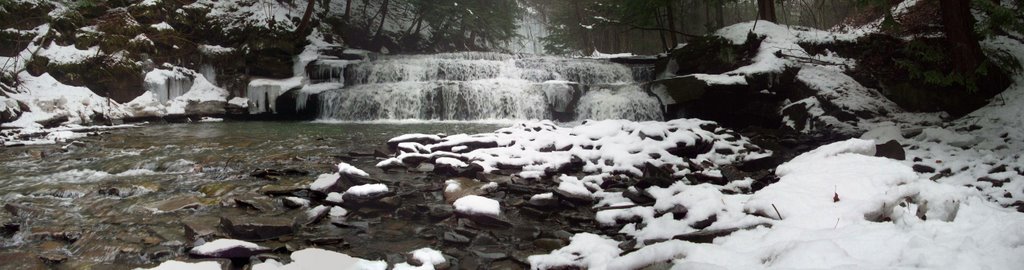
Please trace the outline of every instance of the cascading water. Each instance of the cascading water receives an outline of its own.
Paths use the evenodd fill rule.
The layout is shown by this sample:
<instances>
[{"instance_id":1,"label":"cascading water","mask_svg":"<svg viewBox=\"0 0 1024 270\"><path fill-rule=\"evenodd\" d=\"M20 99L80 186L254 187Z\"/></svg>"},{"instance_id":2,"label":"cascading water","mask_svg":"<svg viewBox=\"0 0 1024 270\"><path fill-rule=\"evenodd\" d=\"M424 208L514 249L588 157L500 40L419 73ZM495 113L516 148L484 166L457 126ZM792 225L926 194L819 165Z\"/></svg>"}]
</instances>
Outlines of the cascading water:
<instances>
[{"instance_id":1,"label":"cascading water","mask_svg":"<svg viewBox=\"0 0 1024 270\"><path fill-rule=\"evenodd\" d=\"M337 63L330 62L318 63L310 71L312 80L337 83L343 82L346 86L320 93L319 118L325 119L356 121L417 119L430 120L547 119L572 120L596 119L660 120L662 113L660 103L637 83L648 80L650 75L641 68L592 59L577 59L478 52L426 55L391 56L369 61ZM338 76L340 70L344 70L344 77Z\"/></svg>"}]
</instances>

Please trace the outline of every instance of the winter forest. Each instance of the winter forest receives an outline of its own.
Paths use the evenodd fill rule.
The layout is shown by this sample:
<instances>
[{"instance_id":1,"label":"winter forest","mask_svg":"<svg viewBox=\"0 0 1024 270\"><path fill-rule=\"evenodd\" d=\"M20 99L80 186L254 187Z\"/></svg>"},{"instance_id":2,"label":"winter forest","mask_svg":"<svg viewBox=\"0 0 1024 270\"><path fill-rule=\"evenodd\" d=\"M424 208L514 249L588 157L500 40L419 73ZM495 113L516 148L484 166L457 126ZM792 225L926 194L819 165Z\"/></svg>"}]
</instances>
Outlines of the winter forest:
<instances>
[{"instance_id":1,"label":"winter forest","mask_svg":"<svg viewBox=\"0 0 1024 270\"><path fill-rule=\"evenodd\" d=\"M1024 0L0 0L0 269L332 269L355 270L453 269L673 269L1021 269L1024 257Z\"/></svg>"}]
</instances>

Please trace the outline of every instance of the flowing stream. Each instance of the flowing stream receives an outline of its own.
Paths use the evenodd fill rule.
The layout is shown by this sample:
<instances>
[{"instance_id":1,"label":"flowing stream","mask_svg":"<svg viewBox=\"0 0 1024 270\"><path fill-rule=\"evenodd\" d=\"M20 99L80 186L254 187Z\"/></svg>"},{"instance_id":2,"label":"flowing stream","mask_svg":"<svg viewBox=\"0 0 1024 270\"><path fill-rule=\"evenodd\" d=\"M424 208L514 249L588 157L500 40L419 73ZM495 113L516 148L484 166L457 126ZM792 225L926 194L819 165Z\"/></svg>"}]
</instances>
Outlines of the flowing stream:
<instances>
[{"instance_id":1,"label":"flowing stream","mask_svg":"<svg viewBox=\"0 0 1024 270\"><path fill-rule=\"evenodd\" d=\"M424 247L453 250L445 254L464 254L466 261L482 258L471 251L502 253L509 264L514 253L521 257L547 252L530 244L542 231L581 230L587 227L544 218L520 218L517 210L511 209L505 214L515 224L513 229L466 233L474 243L452 244L443 240L445 233L465 226L453 218L441 221L423 218L426 207L446 204L441 197L445 179L429 174L403 171L387 173L373 167L377 158L352 156L349 152L371 153L385 148L386 139L406 133L473 133L494 131L498 126L483 124L453 123L401 124L325 124L290 122L220 123L158 125L113 131L108 134L85 138L82 142L65 146L38 146L0 149L0 202L7 211L0 211L0 221L6 226L16 223L20 228L5 227L0 238L0 261L39 266L39 256L56 253L67 257L62 267L77 268L125 269L137 266L150 266L168 259L189 260L186 250L194 244L186 235L183 222L190 220L210 220L215 227L221 217L245 216L296 219L304 217L305 210L283 208L280 197L266 197L260 190L269 186L306 187L318 174L333 172L335 164L344 161L363 169L390 187L401 197L401 205L396 209L354 209L347 218L355 227L340 227L325 221L303 227L287 237L258 243L281 250L315 246L323 246L359 257L400 261L394 255ZM291 173L269 179L249 175L257 168L309 173L305 175ZM502 193L489 195L509 205L522 202L522 196ZM237 200L268 203L266 209L248 207Z\"/></svg>"}]
</instances>

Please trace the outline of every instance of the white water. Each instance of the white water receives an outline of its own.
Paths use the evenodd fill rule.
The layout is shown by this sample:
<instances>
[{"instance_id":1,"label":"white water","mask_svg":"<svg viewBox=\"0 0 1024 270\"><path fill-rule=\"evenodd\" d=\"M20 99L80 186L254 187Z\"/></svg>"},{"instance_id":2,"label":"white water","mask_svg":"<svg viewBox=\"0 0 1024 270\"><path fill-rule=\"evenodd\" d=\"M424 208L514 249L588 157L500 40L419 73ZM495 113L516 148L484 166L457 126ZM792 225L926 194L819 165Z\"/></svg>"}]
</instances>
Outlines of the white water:
<instances>
[{"instance_id":1,"label":"white water","mask_svg":"<svg viewBox=\"0 0 1024 270\"><path fill-rule=\"evenodd\" d=\"M426 55L392 56L364 62L318 63L311 72L316 81L346 84L343 88L330 90L320 93L320 119L351 121L398 120L409 119L436 120L527 119L554 119L557 113L573 113L576 120L601 119L660 120L662 112L658 100L641 88L635 76L643 76L635 68L602 60L528 56L480 52Z\"/></svg>"}]
</instances>

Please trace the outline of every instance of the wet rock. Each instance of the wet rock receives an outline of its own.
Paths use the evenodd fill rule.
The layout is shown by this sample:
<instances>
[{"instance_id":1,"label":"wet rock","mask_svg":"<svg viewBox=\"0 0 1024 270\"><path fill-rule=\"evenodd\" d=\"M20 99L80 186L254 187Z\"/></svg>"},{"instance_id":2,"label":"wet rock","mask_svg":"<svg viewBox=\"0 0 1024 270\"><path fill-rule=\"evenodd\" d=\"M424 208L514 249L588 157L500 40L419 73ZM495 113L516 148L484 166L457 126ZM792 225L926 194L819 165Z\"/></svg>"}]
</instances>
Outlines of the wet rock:
<instances>
[{"instance_id":1,"label":"wet rock","mask_svg":"<svg viewBox=\"0 0 1024 270\"><path fill-rule=\"evenodd\" d=\"M428 215L431 219L437 220L446 219L454 214L454 209L452 206L445 204L438 204L429 206Z\"/></svg>"},{"instance_id":2,"label":"wet rock","mask_svg":"<svg viewBox=\"0 0 1024 270\"><path fill-rule=\"evenodd\" d=\"M303 226L308 226L317 223L328 215L330 211L330 207L321 205L305 211L304 215L300 215L297 219L299 224Z\"/></svg>"},{"instance_id":3,"label":"wet rock","mask_svg":"<svg viewBox=\"0 0 1024 270\"><path fill-rule=\"evenodd\" d=\"M285 197L281 200L283 204L285 207L294 209L297 208L307 207L310 205L310 201L302 198L289 196L290 197Z\"/></svg>"},{"instance_id":4,"label":"wet rock","mask_svg":"<svg viewBox=\"0 0 1024 270\"><path fill-rule=\"evenodd\" d=\"M525 240L530 240L535 239L540 236L541 232L539 228L531 226L522 226L514 228L513 232L513 236L518 239Z\"/></svg>"},{"instance_id":5,"label":"wet rock","mask_svg":"<svg viewBox=\"0 0 1024 270\"><path fill-rule=\"evenodd\" d=\"M271 169L257 169L250 173L251 177L261 178L271 180L276 180L280 177L285 176L304 176L309 174L309 172L297 169L289 168L283 170Z\"/></svg>"},{"instance_id":6,"label":"wet rock","mask_svg":"<svg viewBox=\"0 0 1024 270\"><path fill-rule=\"evenodd\" d=\"M264 186L259 189L260 193L271 196L291 196L306 197L304 193L308 190L304 187L298 186L272 185L267 185L269 186Z\"/></svg>"},{"instance_id":7,"label":"wet rock","mask_svg":"<svg viewBox=\"0 0 1024 270\"><path fill-rule=\"evenodd\" d=\"M548 209L556 207L559 205L558 199L554 195L553 193L545 193L543 194L538 194L533 196L529 199L528 204L535 207L543 209Z\"/></svg>"},{"instance_id":8,"label":"wet rock","mask_svg":"<svg viewBox=\"0 0 1024 270\"><path fill-rule=\"evenodd\" d=\"M232 237L245 240L263 240L276 238L294 233L293 223L290 219L278 217L253 217L234 216L230 217L221 217L221 225L228 233Z\"/></svg>"},{"instance_id":9,"label":"wet rock","mask_svg":"<svg viewBox=\"0 0 1024 270\"><path fill-rule=\"evenodd\" d=\"M26 205L18 204L8 203L4 205L4 209L13 216L25 218L29 217L40 216L46 212L44 209Z\"/></svg>"},{"instance_id":10,"label":"wet rock","mask_svg":"<svg viewBox=\"0 0 1024 270\"><path fill-rule=\"evenodd\" d=\"M548 238L541 238L533 241L534 246L540 249L547 251L558 249L563 247L567 244L564 240L560 239Z\"/></svg>"},{"instance_id":11,"label":"wet rock","mask_svg":"<svg viewBox=\"0 0 1024 270\"><path fill-rule=\"evenodd\" d=\"M466 244L470 243L470 239L467 237L458 233L449 231L451 232L445 232L443 235L442 240L447 243L458 244Z\"/></svg>"},{"instance_id":12,"label":"wet rock","mask_svg":"<svg viewBox=\"0 0 1024 270\"><path fill-rule=\"evenodd\" d=\"M42 262L49 265L53 265L60 264L68 260L68 256L62 252L54 251L50 251L40 254L38 257Z\"/></svg>"},{"instance_id":13,"label":"wet rock","mask_svg":"<svg viewBox=\"0 0 1024 270\"><path fill-rule=\"evenodd\" d=\"M900 143L895 140L890 140L890 141L877 145L876 146L875 156L879 157L883 157L898 160L906 160L906 155L905 151Z\"/></svg>"},{"instance_id":14,"label":"wet rock","mask_svg":"<svg viewBox=\"0 0 1024 270\"><path fill-rule=\"evenodd\" d=\"M351 221L345 220L341 219L343 220L332 220L331 223L333 225L344 228L350 228L359 229L365 231L369 228L370 225L369 222L363 221Z\"/></svg>"},{"instance_id":15,"label":"wet rock","mask_svg":"<svg viewBox=\"0 0 1024 270\"><path fill-rule=\"evenodd\" d=\"M509 257L507 253L497 251L479 250L475 250L471 253L478 258L483 259L487 261L495 261L505 259Z\"/></svg>"},{"instance_id":16,"label":"wet rock","mask_svg":"<svg viewBox=\"0 0 1024 270\"><path fill-rule=\"evenodd\" d=\"M148 208L154 209L159 212L170 212L187 209L197 209L203 205L199 197L191 195L185 195L181 196L178 196L167 199L149 204L148 203Z\"/></svg>"},{"instance_id":17,"label":"wet rock","mask_svg":"<svg viewBox=\"0 0 1024 270\"><path fill-rule=\"evenodd\" d=\"M219 232L217 226L219 219L215 217L191 217L186 219L182 222L186 239L189 241L195 241L199 239L210 240L216 236Z\"/></svg>"},{"instance_id":18,"label":"wet rock","mask_svg":"<svg viewBox=\"0 0 1024 270\"><path fill-rule=\"evenodd\" d=\"M73 243L77 241L81 238L82 234L79 230L74 229L55 227L42 227L34 226L29 231L28 239L37 241L46 240L55 240L64 241L69 243Z\"/></svg>"},{"instance_id":19,"label":"wet rock","mask_svg":"<svg viewBox=\"0 0 1024 270\"><path fill-rule=\"evenodd\" d=\"M240 208L250 209L255 210L262 212L271 212L277 209L277 205L274 200L268 197L256 196L244 196L246 197L234 198L235 205Z\"/></svg>"},{"instance_id":20,"label":"wet rock","mask_svg":"<svg viewBox=\"0 0 1024 270\"><path fill-rule=\"evenodd\" d=\"M13 266L18 269L49 269L38 256L35 256L27 252L12 250L7 250L5 251L0 251L0 261L5 265Z\"/></svg>"},{"instance_id":21,"label":"wet rock","mask_svg":"<svg viewBox=\"0 0 1024 270\"><path fill-rule=\"evenodd\" d=\"M661 211L658 212L659 215L670 214L673 216L673 219L680 220L684 219L688 212L688 210L685 206L677 204L672 207L668 209Z\"/></svg>"},{"instance_id":22,"label":"wet rock","mask_svg":"<svg viewBox=\"0 0 1024 270\"><path fill-rule=\"evenodd\" d=\"M471 195L482 195L487 193L483 189L484 183L478 180L464 177L460 177L456 178L450 179L445 182L444 196L445 202L450 204L463 197Z\"/></svg>"},{"instance_id":23,"label":"wet rock","mask_svg":"<svg viewBox=\"0 0 1024 270\"><path fill-rule=\"evenodd\" d=\"M342 205L348 208L374 207L391 208L397 207L395 198L383 202L382 200L394 194L388 190L383 192L378 192L362 194L344 193L342 196L343 201Z\"/></svg>"},{"instance_id":24,"label":"wet rock","mask_svg":"<svg viewBox=\"0 0 1024 270\"><path fill-rule=\"evenodd\" d=\"M922 173L933 173L937 170L936 169L930 166L921 164L914 164L912 167L915 172Z\"/></svg>"}]
</instances>

